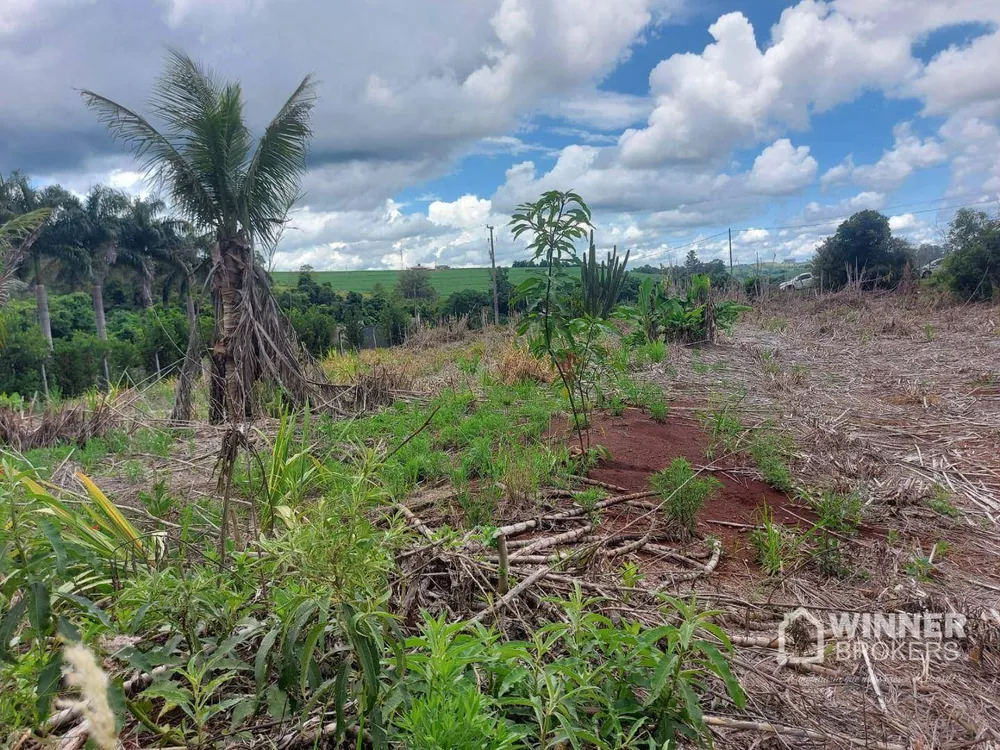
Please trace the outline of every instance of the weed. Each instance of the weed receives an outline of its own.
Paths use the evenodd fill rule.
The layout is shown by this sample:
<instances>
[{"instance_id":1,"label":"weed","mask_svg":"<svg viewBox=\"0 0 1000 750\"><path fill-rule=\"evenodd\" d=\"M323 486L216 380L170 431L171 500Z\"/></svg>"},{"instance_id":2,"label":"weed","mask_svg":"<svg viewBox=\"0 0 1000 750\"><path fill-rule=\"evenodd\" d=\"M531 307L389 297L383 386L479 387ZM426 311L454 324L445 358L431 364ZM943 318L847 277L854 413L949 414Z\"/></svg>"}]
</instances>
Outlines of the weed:
<instances>
[{"instance_id":1,"label":"weed","mask_svg":"<svg viewBox=\"0 0 1000 750\"><path fill-rule=\"evenodd\" d=\"M705 500L721 488L722 483L713 477L696 475L688 461L683 458L676 458L669 467L651 476L651 486L663 498L665 514L681 538L690 537L694 531L696 515L703 505Z\"/></svg>"},{"instance_id":2,"label":"weed","mask_svg":"<svg viewBox=\"0 0 1000 750\"><path fill-rule=\"evenodd\" d=\"M154 516L158 518L165 518L173 508L174 500L169 491L169 488L165 479L158 479L154 482L150 492L140 490L138 494L138 498L145 508Z\"/></svg>"},{"instance_id":3,"label":"weed","mask_svg":"<svg viewBox=\"0 0 1000 750\"><path fill-rule=\"evenodd\" d=\"M861 522L864 509L864 503L860 494L856 491L849 494L841 494L830 491L821 491L817 493L802 493L806 501L818 516L817 526L844 534L852 534L856 532Z\"/></svg>"},{"instance_id":4,"label":"weed","mask_svg":"<svg viewBox=\"0 0 1000 750\"><path fill-rule=\"evenodd\" d=\"M844 579L854 577L855 571L845 562L841 541L834 536L821 531L817 534L816 547L812 559L820 573L827 576Z\"/></svg>"},{"instance_id":5,"label":"weed","mask_svg":"<svg viewBox=\"0 0 1000 750\"><path fill-rule=\"evenodd\" d=\"M637 562L631 561L627 561L622 564L621 577L622 586L627 589L638 588L645 578L642 572L641 567ZM630 598L630 594L626 591L625 598L627 602Z\"/></svg>"},{"instance_id":6,"label":"weed","mask_svg":"<svg viewBox=\"0 0 1000 750\"><path fill-rule=\"evenodd\" d=\"M174 439L174 435L166 431L148 428L144 428L136 431L132 438L131 447L127 449L137 452L163 457L169 456Z\"/></svg>"},{"instance_id":7,"label":"weed","mask_svg":"<svg viewBox=\"0 0 1000 750\"><path fill-rule=\"evenodd\" d=\"M626 406L625 402L619 395L615 395L610 398L609 409L610 413L614 416L620 416L624 413Z\"/></svg>"},{"instance_id":8,"label":"weed","mask_svg":"<svg viewBox=\"0 0 1000 750\"><path fill-rule=\"evenodd\" d=\"M791 448L788 439L773 431L772 425L766 424L761 429L755 430L749 444L748 452L767 483L776 489L787 493L793 489L791 473L785 459Z\"/></svg>"},{"instance_id":9,"label":"weed","mask_svg":"<svg viewBox=\"0 0 1000 750\"><path fill-rule=\"evenodd\" d=\"M786 330L788 323L787 319L782 316L773 316L764 320L762 324L763 329L772 332L782 332Z\"/></svg>"},{"instance_id":10,"label":"weed","mask_svg":"<svg viewBox=\"0 0 1000 750\"><path fill-rule=\"evenodd\" d=\"M662 396L658 397L647 402L647 406L651 418L655 421L661 423L665 422L668 414L669 408L665 400Z\"/></svg>"},{"instance_id":11,"label":"weed","mask_svg":"<svg viewBox=\"0 0 1000 750\"><path fill-rule=\"evenodd\" d=\"M667 347L665 342L661 340L647 342L643 347L648 361L654 364L659 364L665 359L667 352Z\"/></svg>"},{"instance_id":12,"label":"weed","mask_svg":"<svg viewBox=\"0 0 1000 750\"><path fill-rule=\"evenodd\" d=\"M121 472L125 479L132 485L137 485L142 484L146 476L146 469L144 464L137 460L130 460L123 463L121 467Z\"/></svg>"},{"instance_id":13,"label":"weed","mask_svg":"<svg viewBox=\"0 0 1000 750\"><path fill-rule=\"evenodd\" d=\"M757 553L757 559L765 573L772 576L782 573L788 565L795 563L799 556L804 538L793 530L774 521L773 512L766 504L759 512L756 523L759 527L750 531L749 538Z\"/></svg>"},{"instance_id":14,"label":"weed","mask_svg":"<svg viewBox=\"0 0 1000 750\"><path fill-rule=\"evenodd\" d=\"M935 484L932 493L927 502L930 508L938 514L952 518L957 518L961 515L959 511L952 501L952 496L945 487L939 484Z\"/></svg>"},{"instance_id":15,"label":"weed","mask_svg":"<svg viewBox=\"0 0 1000 750\"><path fill-rule=\"evenodd\" d=\"M934 569L935 559L943 557L950 550L950 546L947 542L939 541L934 544L929 555L924 556L921 550L913 554L909 562L904 567L904 571L910 576L920 581L926 582L931 580Z\"/></svg>"},{"instance_id":16,"label":"weed","mask_svg":"<svg viewBox=\"0 0 1000 750\"><path fill-rule=\"evenodd\" d=\"M730 454L737 451L744 432L743 426L738 418L730 413L730 404L712 412L707 418L703 418L710 428L712 441L706 452L706 457L710 459L714 458L720 446L724 448L724 452Z\"/></svg>"},{"instance_id":17,"label":"weed","mask_svg":"<svg viewBox=\"0 0 1000 750\"><path fill-rule=\"evenodd\" d=\"M607 493L603 490L597 487L593 487L583 491L573 493L573 498L577 504L589 514L593 513L595 505L607 497Z\"/></svg>"},{"instance_id":18,"label":"weed","mask_svg":"<svg viewBox=\"0 0 1000 750\"><path fill-rule=\"evenodd\" d=\"M926 341L930 342L934 340L935 336L935 330L932 324L928 323L925 323L924 328L924 333Z\"/></svg>"}]
</instances>

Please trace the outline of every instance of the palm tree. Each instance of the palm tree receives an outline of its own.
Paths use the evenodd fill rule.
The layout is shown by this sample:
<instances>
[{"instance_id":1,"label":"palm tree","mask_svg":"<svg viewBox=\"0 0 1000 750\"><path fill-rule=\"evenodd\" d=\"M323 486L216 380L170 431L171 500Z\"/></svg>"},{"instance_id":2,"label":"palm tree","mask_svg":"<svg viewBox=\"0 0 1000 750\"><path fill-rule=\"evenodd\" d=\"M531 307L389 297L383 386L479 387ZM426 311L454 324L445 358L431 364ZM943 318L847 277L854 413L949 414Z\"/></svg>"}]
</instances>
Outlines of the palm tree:
<instances>
[{"instance_id":1,"label":"palm tree","mask_svg":"<svg viewBox=\"0 0 1000 750\"><path fill-rule=\"evenodd\" d=\"M212 278L216 309L216 333L213 348L213 366L224 389L223 407L232 421L241 421L249 408L249 391L262 376L278 382L295 402L304 402L311 389L302 364L293 330L275 303L257 255L276 243L288 211L298 197L298 184L305 167L306 146L311 133L308 122L315 98L311 77L304 78L255 144L244 119L241 85L219 80L181 52L170 50L164 74L155 87L151 99L152 113L165 124L160 130L138 113L91 91L82 92L85 103L95 111L114 137L124 143L141 161L145 169L167 193L172 205L199 230L212 231Z\"/></svg>"},{"instance_id":2,"label":"palm tree","mask_svg":"<svg viewBox=\"0 0 1000 750\"><path fill-rule=\"evenodd\" d=\"M193 406L191 397L194 384L201 370L202 345L198 328L198 317L196 303L199 270L207 263L202 249L212 244L209 238L188 231L171 252L171 271L164 283L165 294L171 279L176 279L185 298L189 333L187 348L176 386L174 404L170 418L174 423L185 423L191 421ZM213 406L217 410L222 402L218 398ZM214 415L217 422L222 414L216 411Z\"/></svg>"},{"instance_id":3,"label":"palm tree","mask_svg":"<svg viewBox=\"0 0 1000 750\"><path fill-rule=\"evenodd\" d=\"M0 174L0 232L0 307L6 306L11 286L17 273L51 213L50 209L43 207L35 208L25 213L20 213L10 199L8 182Z\"/></svg>"},{"instance_id":4,"label":"palm tree","mask_svg":"<svg viewBox=\"0 0 1000 750\"><path fill-rule=\"evenodd\" d=\"M140 297L143 308L147 309L153 306L152 286L157 264L171 264L171 255L176 238L173 221L160 217L167 207L162 200L137 197L130 202L119 239L117 265L128 267L138 274L140 285Z\"/></svg>"},{"instance_id":5,"label":"palm tree","mask_svg":"<svg viewBox=\"0 0 1000 750\"><path fill-rule=\"evenodd\" d=\"M38 236L51 212L46 208L40 208L28 213L14 216L0 224L0 308L5 306L9 298L10 290L14 277Z\"/></svg>"},{"instance_id":6,"label":"palm tree","mask_svg":"<svg viewBox=\"0 0 1000 750\"><path fill-rule=\"evenodd\" d=\"M47 210L50 217L40 228L33 241L26 246L18 268L11 268L11 273L29 269L34 288L39 324L51 350L52 336L47 292L45 284L45 272L53 266L69 270L86 267L87 259L81 243L83 228L83 207L77 198L59 186L50 186L40 190L32 186L27 176L16 170L5 180L0 179L0 210L6 218Z\"/></svg>"},{"instance_id":7,"label":"palm tree","mask_svg":"<svg viewBox=\"0 0 1000 750\"><path fill-rule=\"evenodd\" d=\"M89 269L98 338L103 342L107 342L107 336L103 294L105 279L118 258L119 240L130 203L125 194L99 184L90 191L84 205L86 227L83 241L88 252ZM106 352L103 359L105 383L110 385L110 374Z\"/></svg>"}]
</instances>

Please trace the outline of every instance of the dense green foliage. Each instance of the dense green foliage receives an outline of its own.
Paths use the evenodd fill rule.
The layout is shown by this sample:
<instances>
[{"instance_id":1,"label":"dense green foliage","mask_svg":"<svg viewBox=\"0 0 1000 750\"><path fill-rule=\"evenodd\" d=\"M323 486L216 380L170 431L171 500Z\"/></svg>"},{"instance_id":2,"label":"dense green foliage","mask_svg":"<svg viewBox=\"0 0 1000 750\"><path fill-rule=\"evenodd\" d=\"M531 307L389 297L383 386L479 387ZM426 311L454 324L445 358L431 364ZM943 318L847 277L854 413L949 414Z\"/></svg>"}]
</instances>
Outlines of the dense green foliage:
<instances>
[{"instance_id":1,"label":"dense green foliage","mask_svg":"<svg viewBox=\"0 0 1000 750\"><path fill-rule=\"evenodd\" d=\"M377 286L388 289L394 288L403 272L396 270L362 270L360 271L311 271L313 278L321 285L328 283L334 291L343 293L352 292L363 294L373 293ZM492 292L492 283L489 268L452 268L429 271L429 280L439 297L446 298L453 293L468 290ZM278 289L296 286L299 271L273 271L271 275ZM510 282L515 286L526 278L533 271L515 266L509 270Z\"/></svg>"},{"instance_id":2,"label":"dense green foliage","mask_svg":"<svg viewBox=\"0 0 1000 750\"><path fill-rule=\"evenodd\" d=\"M948 251L941 274L946 285L957 295L967 300L991 300L1000 295L1000 220L970 209L960 209L949 227L947 246Z\"/></svg>"},{"instance_id":3,"label":"dense green foliage","mask_svg":"<svg viewBox=\"0 0 1000 750\"><path fill-rule=\"evenodd\" d=\"M501 499L524 501L526 491L580 469L568 451L542 439L553 416L566 404L557 391L533 382L504 386L474 364L467 370L486 390L446 391L427 405L399 403L381 414L344 422L285 414L261 459L236 475L237 486L262 488L248 495L267 533L248 551L230 540L227 568L221 570L212 529L220 521L218 503L198 500L175 504L166 488L139 495L152 517L152 533L142 533L86 478L79 493L44 484L26 459L6 455L0 474L0 659L0 723L11 732L41 723L52 710L65 643L82 641L98 652L98 663L154 675L129 696L118 679L109 688L118 719L138 741L211 746L221 739L253 742L254 727L298 726L323 705L337 720L333 741L364 732L373 747L554 747L563 745L616 748L708 739L701 706L710 693L739 708L745 697L727 662L728 638L695 604L663 597L658 628L625 617L613 622L578 590L551 604L564 615L517 640L475 622L454 621L429 612L407 623L390 615L385 596L398 553L411 536L395 517L392 503L423 483L449 479L459 492L452 510L455 527L436 531L447 548L476 535L488 544ZM132 437L154 453L170 449L153 431ZM63 460L66 450L35 451L30 460L52 464ZM104 451L126 451L130 443L109 437Z\"/></svg>"},{"instance_id":4,"label":"dense green foliage","mask_svg":"<svg viewBox=\"0 0 1000 750\"><path fill-rule=\"evenodd\" d=\"M904 268L913 265L912 252L908 243L892 236L888 218L875 210L864 210L853 215L839 226L834 235L826 239L818 249L813 264L813 273L821 278L824 289L835 290L842 288L852 280L866 287L887 287L895 285L903 278Z\"/></svg>"}]
</instances>

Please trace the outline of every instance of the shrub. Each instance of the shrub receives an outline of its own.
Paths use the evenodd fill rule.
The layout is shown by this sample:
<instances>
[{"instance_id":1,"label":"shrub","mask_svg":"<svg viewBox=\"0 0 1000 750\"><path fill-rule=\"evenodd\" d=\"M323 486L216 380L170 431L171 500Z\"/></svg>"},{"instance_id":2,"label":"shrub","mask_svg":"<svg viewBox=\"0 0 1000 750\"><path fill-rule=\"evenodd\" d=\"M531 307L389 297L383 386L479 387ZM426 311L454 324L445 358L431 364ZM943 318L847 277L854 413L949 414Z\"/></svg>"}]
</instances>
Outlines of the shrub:
<instances>
[{"instance_id":1,"label":"shrub","mask_svg":"<svg viewBox=\"0 0 1000 750\"><path fill-rule=\"evenodd\" d=\"M0 349L0 392L11 394L18 393L28 398L36 392L42 392L41 367L48 354L46 342L38 325L21 326L11 316L5 315L3 323L6 330L6 339Z\"/></svg>"},{"instance_id":2,"label":"shrub","mask_svg":"<svg viewBox=\"0 0 1000 750\"><path fill-rule=\"evenodd\" d=\"M722 483L713 477L708 476L702 477L697 476L688 461L683 458L676 458L668 468L661 471L651 477L651 486L665 500L664 511L671 524L675 524L682 538L693 534L696 514L700 510L706 499L722 487Z\"/></svg>"},{"instance_id":3,"label":"shrub","mask_svg":"<svg viewBox=\"0 0 1000 750\"><path fill-rule=\"evenodd\" d=\"M111 342L103 342L94 334L77 331L70 338L55 339L52 355L52 378L64 396L76 396L97 385L103 374L103 358L107 352L110 360L112 349ZM130 345L120 341L118 348Z\"/></svg>"},{"instance_id":4,"label":"shrub","mask_svg":"<svg viewBox=\"0 0 1000 750\"><path fill-rule=\"evenodd\" d=\"M948 236L949 253L945 258L940 278L952 292L966 299L989 300L1000 294L1000 219L992 219L987 214L969 209L960 209L950 225Z\"/></svg>"},{"instance_id":5,"label":"shrub","mask_svg":"<svg viewBox=\"0 0 1000 750\"><path fill-rule=\"evenodd\" d=\"M877 286L887 286L897 283L902 277L904 268L910 261L911 252L906 242L892 236L887 217L874 210L866 210L854 214L837 228L835 234L825 240L817 251L813 264L813 273L821 277L825 288L836 290L846 285L855 272Z\"/></svg>"}]
</instances>

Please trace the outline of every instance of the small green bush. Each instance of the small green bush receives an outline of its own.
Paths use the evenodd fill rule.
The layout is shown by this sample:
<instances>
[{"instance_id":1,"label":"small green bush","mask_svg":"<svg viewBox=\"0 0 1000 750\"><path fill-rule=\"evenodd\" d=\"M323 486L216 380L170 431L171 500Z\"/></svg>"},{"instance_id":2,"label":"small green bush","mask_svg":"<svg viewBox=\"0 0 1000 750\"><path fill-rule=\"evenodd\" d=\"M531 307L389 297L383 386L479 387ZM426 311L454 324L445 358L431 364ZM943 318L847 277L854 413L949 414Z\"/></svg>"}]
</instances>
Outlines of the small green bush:
<instances>
[{"instance_id":1,"label":"small green bush","mask_svg":"<svg viewBox=\"0 0 1000 750\"><path fill-rule=\"evenodd\" d=\"M706 499L723 487L720 481L710 476L701 477L696 475L689 462L683 458L676 458L669 467L653 475L650 480L652 487L664 500L664 512L668 519L676 528L682 538L690 537L694 531L696 515L703 505Z\"/></svg>"}]
</instances>

